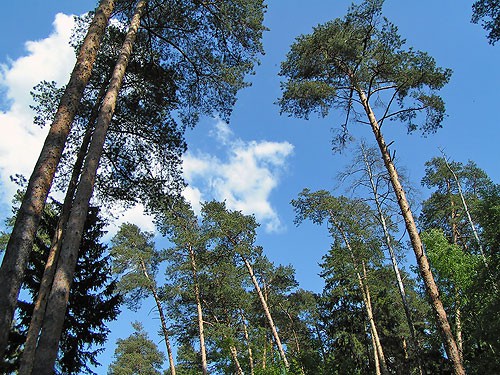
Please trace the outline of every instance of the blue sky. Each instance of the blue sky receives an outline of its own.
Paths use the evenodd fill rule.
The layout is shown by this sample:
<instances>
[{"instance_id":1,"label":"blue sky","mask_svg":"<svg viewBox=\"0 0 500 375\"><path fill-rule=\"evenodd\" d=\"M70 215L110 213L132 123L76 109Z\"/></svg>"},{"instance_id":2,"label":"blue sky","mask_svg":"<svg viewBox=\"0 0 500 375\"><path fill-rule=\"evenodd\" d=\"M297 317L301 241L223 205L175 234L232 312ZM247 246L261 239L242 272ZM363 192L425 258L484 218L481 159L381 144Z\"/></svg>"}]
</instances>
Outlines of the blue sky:
<instances>
[{"instance_id":1,"label":"blue sky","mask_svg":"<svg viewBox=\"0 0 500 375\"><path fill-rule=\"evenodd\" d=\"M335 177L350 161L350 153L336 154L331 153L331 130L343 121L342 113L334 112L326 119L312 118L308 121L280 116L278 107L274 103L280 95L279 67L295 37L311 31L313 26L343 15L351 1L301 0L269 0L265 24L270 30L264 34L265 55L253 76L248 77L253 86L240 92L229 126L216 119L203 119L197 127L188 134L189 150L185 160L186 179L192 184L186 194L194 199L195 206L198 199L226 199L230 207L254 214L261 223L258 241L274 262L294 265L301 287L318 291L322 288L318 264L329 245L326 231L306 223L297 228L293 225L293 211L289 203L305 186L314 189L330 189L337 185ZM383 14L397 25L408 45L427 52L436 59L440 66L451 68L454 72L450 82L441 92L446 103L448 115L438 133L424 138L417 134L407 135L405 129L394 122L384 128L387 142L394 141L400 166L405 167L413 184L418 187L424 172L424 162L440 154L439 148L444 148L447 155L456 161L474 160L496 183L500 182L499 155L500 128L497 113L498 101L500 46L490 46L481 27L470 23L472 1L451 0L414 2L386 0ZM63 15L80 14L95 7L94 0L6 1L2 6L3 14L7 16L0 25L0 206L3 218L10 212L9 205L14 186L9 182L9 175L20 172L29 175L46 131L31 125L32 114L28 110L30 88L40 80L47 79L65 83L72 66L72 57L65 42L72 19ZM131 330L127 320L137 319L127 312L119 323L113 323L108 348L100 359L104 366L98 372L104 373L112 355L116 338L127 336ZM149 220L140 215L140 207L122 216L121 221L133 221L149 230L153 229ZM364 138L372 142L368 129L353 123L350 128L358 139ZM148 314L152 306L148 301L141 314ZM420 197L424 197L429 193L422 188ZM156 322L151 314L152 328Z\"/></svg>"}]
</instances>

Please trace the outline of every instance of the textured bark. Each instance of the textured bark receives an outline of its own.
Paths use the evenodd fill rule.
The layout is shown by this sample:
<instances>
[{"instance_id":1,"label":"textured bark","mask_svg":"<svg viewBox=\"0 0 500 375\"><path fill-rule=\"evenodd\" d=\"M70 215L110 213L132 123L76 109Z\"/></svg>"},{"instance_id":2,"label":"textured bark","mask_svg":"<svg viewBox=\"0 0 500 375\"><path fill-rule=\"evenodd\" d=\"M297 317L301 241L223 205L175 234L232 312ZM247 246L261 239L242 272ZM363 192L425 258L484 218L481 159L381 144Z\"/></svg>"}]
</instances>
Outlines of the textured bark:
<instances>
[{"instance_id":1,"label":"textured bark","mask_svg":"<svg viewBox=\"0 0 500 375\"><path fill-rule=\"evenodd\" d=\"M63 242L60 257L48 303L46 315L42 329L42 333L36 351L34 373L42 375L52 373L57 353L59 340L61 335L66 309L75 268L85 220L93 190L97 170L109 125L114 112L118 95L140 23L140 19L146 4L146 0L142 0L138 3L114 70L107 92L100 110L98 120L85 162L78 186Z\"/></svg>"},{"instance_id":2,"label":"textured bark","mask_svg":"<svg viewBox=\"0 0 500 375\"><path fill-rule=\"evenodd\" d=\"M435 315L437 327L440 332L447 355L450 361L455 375L461 375L465 374L465 370L461 361L457 345L452 333L450 325L440 297L438 289L431 271L427 256L424 252L423 245L404 190L399 180L399 177L380 129L379 125L363 90L357 88L356 90L370 123L372 131L375 137L391 181L392 186L395 193L416 258L417 264Z\"/></svg>"},{"instance_id":3,"label":"textured bark","mask_svg":"<svg viewBox=\"0 0 500 375\"><path fill-rule=\"evenodd\" d=\"M101 88L91 113L87 127L73 169L54 236L52 239L51 245L44 272L35 304L29 328L20 361L19 375L30 375L32 370L37 341L43 321L48 297L53 281L62 242L63 233L68 221L78 180L88 148L101 103L107 87L108 81Z\"/></svg>"},{"instance_id":4,"label":"textured bark","mask_svg":"<svg viewBox=\"0 0 500 375\"><path fill-rule=\"evenodd\" d=\"M368 160L367 159L364 148L362 149L366 172L370 181L372 192L377 209L378 216L384 233L384 238L391 260L392 265L396 278L399 292L405 313L406 318L409 329L413 347L417 361L420 375L424 373L421 355L420 354L420 350L417 339L409 305L406 297L406 293L393 247L391 237L388 228L384 213L383 212L377 187L375 183L372 169Z\"/></svg>"},{"instance_id":5,"label":"textured bark","mask_svg":"<svg viewBox=\"0 0 500 375\"><path fill-rule=\"evenodd\" d=\"M114 0L101 0L83 43L70 79L62 97L54 119L30 179L7 246L0 271L0 357L3 356L7 343L8 336L21 285L38 226L53 179L62 154L69 131L90 76L110 16L114 7Z\"/></svg>"},{"instance_id":6,"label":"textured bark","mask_svg":"<svg viewBox=\"0 0 500 375\"><path fill-rule=\"evenodd\" d=\"M197 306L197 313L199 333L200 345L201 358L202 364L202 371L203 375L207 375L207 362L206 349L204 335L204 329L203 316L200 296L195 256L193 249L191 245L189 245L189 253L193 277L195 298Z\"/></svg>"},{"instance_id":7,"label":"textured bark","mask_svg":"<svg viewBox=\"0 0 500 375\"><path fill-rule=\"evenodd\" d=\"M268 322L270 326L273 336L278 347L279 352L282 360L286 368L289 368L289 363L287 359L280 339L266 301L264 297L258 282L253 271L253 269L248 260L242 256L242 258L251 278L252 282L259 297L260 301Z\"/></svg>"},{"instance_id":8,"label":"textured bark","mask_svg":"<svg viewBox=\"0 0 500 375\"><path fill-rule=\"evenodd\" d=\"M166 320L161 303L160 299L155 288L154 283L151 279L148 273L145 265L143 261L141 261L141 268L145 277L148 281L149 285L149 289L153 295L157 308L160 318L162 330L165 341L170 368L171 375L176 375L175 366L172 348L169 337Z\"/></svg>"}]
</instances>

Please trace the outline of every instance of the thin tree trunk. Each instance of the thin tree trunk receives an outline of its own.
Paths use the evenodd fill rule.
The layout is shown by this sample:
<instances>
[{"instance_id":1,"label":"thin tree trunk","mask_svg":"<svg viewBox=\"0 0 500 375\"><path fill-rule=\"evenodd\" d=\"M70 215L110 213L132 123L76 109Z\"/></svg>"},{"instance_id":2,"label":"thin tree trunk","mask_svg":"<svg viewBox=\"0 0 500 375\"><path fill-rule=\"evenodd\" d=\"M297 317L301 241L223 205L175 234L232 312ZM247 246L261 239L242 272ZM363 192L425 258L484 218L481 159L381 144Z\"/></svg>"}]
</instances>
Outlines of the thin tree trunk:
<instances>
[{"instance_id":1,"label":"thin tree trunk","mask_svg":"<svg viewBox=\"0 0 500 375\"><path fill-rule=\"evenodd\" d=\"M64 320L70 290L72 283L85 220L88 211L90 199L92 195L96 174L106 135L115 108L118 95L140 23L140 19L146 4L146 0L139 0L112 76L111 81L99 113L99 117L79 183L62 245L60 258L53 285L49 298L46 315L42 329L42 333L37 347L34 371L37 375L50 374L53 370Z\"/></svg>"},{"instance_id":2,"label":"thin tree trunk","mask_svg":"<svg viewBox=\"0 0 500 375\"><path fill-rule=\"evenodd\" d=\"M376 350L376 358L378 359L379 367L382 374L387 374L388 372L385 357L374 319L369 290L367 283L363 282L367 277L364 261L362 261L363 276L361 276L358 263L356 259L348 237L340 224L336 219L333 212L329 211L330 217L333 223L341 234L345 244L350 254L356 274L358 282L361 292L371 330L374 347Z\"/></svg>"},{"instance_id":3,"label":"thin tree trunk","mask_svg":"<svg viewBox=\"0 0 500 375\"><path fill-rule=\"evenodd\" d=\"M461 375L465 374L465 370L461 361L457 345L452 333L450 325L440 297L438 289L431 271L427 256L424 251L420 236L417 228L404 190L399 180L397 171L392 161L389 151L382 134L379 125L363 90L357 89L358 95L367 115L374 135L382 155L383 160L389 174L390 180L399 204L416 258L420 273L423 279L427 294L429 296L435 315L437 326L441 334L446 352L452 366L455 375Z\"/></svg>"},{"instance_id":4,"label":"thin tree trunk","mask_svg":"<svg viewBox=\"0 0 500 375\"><path fill-rule=\"evenodd\" d=\"M52 284L60 251L63 234L68 221L78 180L88 148L101 103L107 87L108 80L102 86L95 103L77 156L62 207L60 216L52 241L36 301L34 307L29 327L20 362L19 375L30 375L32 370L37 341L43 321L48 297Z\"/></svg>"},{"instance_id":5,"label":"thin tree trunk","mask_svg":"<svg viewBox=\"0 0 500 375\"><path fill-rule=\"evenodd\" d=\"M149 289L153 295L157 308L160 318L163 335L165 339L166 347L169 360L170 369L171 375L176 375L175 366L173 355L172 348L169 337L167 326L166 319L164 315L160 300L155 287L154 282L150 277L148 273L145 264L141 259L141 268L143 272L144 276L145 276L149 283Z\"/></svg>"},{"instance_id":6,"label":"thin tree trunk","mask_svg":"<svg viewBox=\"0 0 500 375\"><path fill-rule=\"evenodd\" d=\"M202 369L203 375L207 375L207 361L205 341L204 334L204 328L202 308L201 304L199 288L198 280L197 275L197 270L194 251L191 245L189 245L189 253L193 277L195 298L197 306L198 325L199 329L200 348L202 365Z\"/></svg>"},{"instance_id":7,"label":"thin tree trunk","mask_svg":"<svg viewBox=\"0 0 500 375\"><path fill-rule=\"evenodd\" d=\"M250 375L254 375L254 365L253 354L250 342L247 325L245 321L245 318L243 314L241 314L244 335L248 350L249 361Z\"/></svg>"},{"instance_id":8,"label":"thin tree trunk","mask_svg":"<svg viewBox=\"0 0 500 375\"><path fill-rule=\"evenodd\" d=\"M34 239L50 188L65 145L66 140L85 88L89 81L94 63L110 16L114 8L114 0L101 0L78 55L76 63L67 86L62 97L53 122L31 176L8 243L5 252L0 271L0 358L2 357L6 347L11 324L30 252L32 251Z\"/></svg>"},{"instance_id":9,"label":"thin tree trunk","mask_svg":"<svg viewBox=\"0 0 500 375\"><path fill-rule=\"evenodd\" d=\"M376 344L374 337L372 333L371 338L373 349L373 353L374 359L375 371L376 375L381 375L380 362Z\"/></svg>"},{"instance_id":10,"label":"thin tree trunk","mask_svg":"<svg viewBox=\"0 0 500 375\"><path fill-rule=\"evenodd\" d=\"M230 349L231 355L233 359L234 363L236 367L237 373L239 375L243 375L243 371L240 364L238 359L237 350L235 346L234 345L230 345Z\"/></svg>"},{"instance_id":11,"label":"thin tree trunk","mask_svg":"<svg viewBox=\"0 0 500 375\"><path fill-rule=\"evenodd\" d=\"M462 330L461 311L460 300L458 294L456 297L455 318L455 328L456 332L457 344L461 360L463 361L463 341Z\"/></svg>"},{"instance_id":12,"label":"thin tree trunk","mask_svg":"<svg viewBox=\"0 0 500 375\"><path fill-rule=\"evenodd\" d=\"M266 301L264 298L263 294L253 271L253 269L248 260L242 255L240 255L243 260L251 278L253 284L259 297L261 304L269 324L274 338L278 347L279 352L282 360L284 364L287 369L289 368L289 363L287 359L280 339Z\"/></svg>"},{"instance_id":13,"label":"thin tree trunk","mask_svg":"<svg viewBox=\"0 0 500 375\"><path fill-rule=\"evenodd\" d=\"M423 368L422 360L413 322L408 302L406 297L406 293L393 247L385 216L382 209L382 205L380 201L377 187L374 180L373 172L367 157L364 146L362 146L363 159L365 164L367 174L369 178L372 191L377 209L378 216L384 233L384 239L390 255L392 265L396 278L399 292L404 309L410 333L414 351L415 353L420 374L423 374Z\"/></svg>"}]
</instances>

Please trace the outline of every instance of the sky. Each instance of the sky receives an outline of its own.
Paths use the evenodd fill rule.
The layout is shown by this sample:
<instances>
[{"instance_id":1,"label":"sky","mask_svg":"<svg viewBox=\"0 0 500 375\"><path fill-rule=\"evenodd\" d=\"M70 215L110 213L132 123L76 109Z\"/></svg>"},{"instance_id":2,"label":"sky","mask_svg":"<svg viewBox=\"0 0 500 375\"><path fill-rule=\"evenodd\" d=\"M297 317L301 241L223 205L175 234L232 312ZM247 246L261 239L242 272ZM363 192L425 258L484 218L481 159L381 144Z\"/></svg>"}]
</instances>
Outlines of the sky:
<instances>
[{"instance_id":1,"label":"sky","mask_svg":"<svg viewBox=\"0 0 500 375\"><path fill-rule=\"evenodd\" d=\"M282 264L293 264L300 287L319 292L322 287L318 264L329 247L329 240L325 229L305 223L298 227L293 224L294 213L290 203L305 186L312 190L337 188L336 194L349 194L336 180L336 175L350 163L349 149L340 154L331 151L332 130L344 120L341 112L333 112L326 118L311 117L308 121L280 115L276 102L280 95L280 65L294 39L301 34L308 33L318 24L344 15L351 1L301 0L268 0L265 24L269 29L263 39L265 54L249 80L253 86L240 91L229 125L217 119L204 119L187 135L188 151L184 158L184 176L190 185L184 193L199 211L200 201L213 199L224 200L230 208L254 215L260 224L258 242L272 261ZM448 157L459 162L475 161L496 183L500 183L499 156L500 127L497 113L498 101L500 46L488 45L485 31L478 25L470 24L472 2L460 0L415 1L385 0L384 15L397 25L408 46L428 52L440 66L453 69L451 81L441 92L447 108L447 116L440 131L424 138L417 133L410 135L395 122L385 126L386 141L397 151L398 165L406 169L410 183L420 190L419 197L425 197L430 193L419 185L424 173L424 163L444 150ZM10 215L10 203L16 187L8 177L19 172L29 177L47 131L32 124L33 115L29 109L31 88L41 80L54 80L60 84L66 83L74 62L74 54L67 44L72 25L72 14L81 14L95 7L94 0L5 1L1 9L6 16L0 25L0 218ZM156 323L149 302L137 315L125 311L119 321L111 324L112 333L105 351L98 359L104 365L96 371L104 374L113 354L116 338L124 338L132 331L129 322L145 313ZM115 232L119 222L131 221L145 230L155 231L151 219L143 215L141 206L121 214L119 221L109 228L108 239ZM350 124L355 138L372 142L368 129L358 124ZM165 243L158 239L158 247Z\"/></svg>"}]
</instances>

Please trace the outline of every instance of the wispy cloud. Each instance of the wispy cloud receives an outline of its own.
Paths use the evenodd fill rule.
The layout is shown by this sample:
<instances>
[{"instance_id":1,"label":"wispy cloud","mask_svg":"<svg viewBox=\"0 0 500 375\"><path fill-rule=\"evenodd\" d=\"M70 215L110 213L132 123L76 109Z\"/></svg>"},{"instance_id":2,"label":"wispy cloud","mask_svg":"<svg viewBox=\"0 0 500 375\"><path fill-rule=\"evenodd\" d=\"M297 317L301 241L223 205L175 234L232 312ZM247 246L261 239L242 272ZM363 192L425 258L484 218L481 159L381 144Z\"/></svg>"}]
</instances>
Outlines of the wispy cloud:
<instances>
[{"instance_id":1,"label":"wispy cloud","mask_svg":"<svg viewBox=\"0 0 500 375\"><path fill-rule=\"evenodd\" d=\"M195 151L187 154L184 158L184 175L190 186L184 195L190 200L194 207L199 209L199 200L224 200L230 209L239 210L246 214L254 214L257 220L264 225L266 230L270 232L281 230L282 226L278 214L272 206L270 200L271 192L277 187L280 177L286 166L286 161L293 151L293 145L287 142L253 141L244 141L233 134L227 124L218 119L211 134L224 148L225 152L223 159L213 155Z\"/></svg>"}]
</instances>

